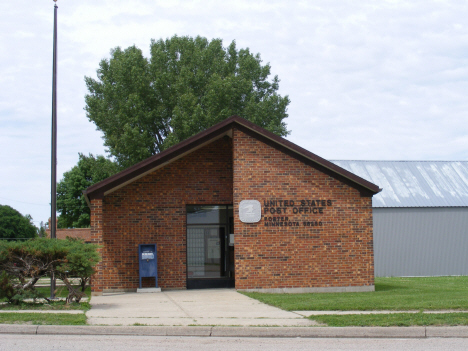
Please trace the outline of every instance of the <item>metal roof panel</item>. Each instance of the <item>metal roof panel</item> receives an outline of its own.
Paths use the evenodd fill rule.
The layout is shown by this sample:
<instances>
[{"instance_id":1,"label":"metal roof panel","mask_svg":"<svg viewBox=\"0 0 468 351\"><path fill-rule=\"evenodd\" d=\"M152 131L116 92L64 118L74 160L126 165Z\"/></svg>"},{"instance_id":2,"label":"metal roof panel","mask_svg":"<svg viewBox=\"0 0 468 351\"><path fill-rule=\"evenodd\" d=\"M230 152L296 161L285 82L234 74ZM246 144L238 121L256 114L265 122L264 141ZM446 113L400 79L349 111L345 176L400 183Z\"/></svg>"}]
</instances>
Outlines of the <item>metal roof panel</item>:
<instances>
[{"instance_id":1,"label":"metal roof panel","mask_svg":"<svg viewBox=\"0 0 468 351\"><path fill-rule=\"evenodd\" d=\"M373 207L468 207L468 161L375 161L337 160L331 162L381 187L383 191L373 196Z\"/></svg>"}]
</instances>

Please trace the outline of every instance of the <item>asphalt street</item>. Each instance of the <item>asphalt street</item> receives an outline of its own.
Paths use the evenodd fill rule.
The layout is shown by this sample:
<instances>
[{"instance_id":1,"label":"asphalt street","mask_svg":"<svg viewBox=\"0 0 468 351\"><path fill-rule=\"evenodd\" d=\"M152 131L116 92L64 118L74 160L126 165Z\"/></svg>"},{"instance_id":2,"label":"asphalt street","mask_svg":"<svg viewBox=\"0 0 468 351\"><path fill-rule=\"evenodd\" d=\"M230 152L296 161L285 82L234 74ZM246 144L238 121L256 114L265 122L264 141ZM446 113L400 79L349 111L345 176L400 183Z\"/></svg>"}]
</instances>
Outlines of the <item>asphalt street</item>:
<instances>
[{"instance_id":1,"label":"asphalt street","mask_svg":"<svg viewBox=\"0 0 468 351\"><path fill-rule=\"evenodd\" d=\"M220 350L226 351L237 350L247 350L251 351L262 350L282 351L287 350L354 350L358 351L367 350L431 351L436 350L466 351L468 347L468 340L461 338L400 339L356 339L316 338L312 339L302 338L234 338L226 337L222 338L212 337L170 337L148 336L130 336L118 335L110 336L88 335L21 335L1 334L0 351L42 351L59 350L63 351L72 350L124 351L171 350L179 350L201 351Z\"/></svg>"}]
</instances>

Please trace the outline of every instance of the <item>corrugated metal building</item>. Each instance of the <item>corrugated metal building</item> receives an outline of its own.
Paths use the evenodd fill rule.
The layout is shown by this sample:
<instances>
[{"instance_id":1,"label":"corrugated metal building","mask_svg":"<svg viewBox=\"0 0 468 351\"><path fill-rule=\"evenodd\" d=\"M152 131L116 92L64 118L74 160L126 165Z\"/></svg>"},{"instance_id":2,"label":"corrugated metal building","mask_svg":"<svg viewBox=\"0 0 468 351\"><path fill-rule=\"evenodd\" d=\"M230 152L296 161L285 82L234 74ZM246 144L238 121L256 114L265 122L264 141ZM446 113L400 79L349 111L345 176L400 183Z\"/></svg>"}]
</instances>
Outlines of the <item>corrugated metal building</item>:
<instances>
[{"instance_id":1,"label":"corrugated metal building","mask_svg":"<svg viewBox=\"0 0 468 351\"><path fill-rule=\"evenodd\" d=\"M339 166L383 188L382 192L373 197L374 236L375 276L429 276L452 275L468 275L468 161L331 161Z\"/></svg>"}]
</instances>

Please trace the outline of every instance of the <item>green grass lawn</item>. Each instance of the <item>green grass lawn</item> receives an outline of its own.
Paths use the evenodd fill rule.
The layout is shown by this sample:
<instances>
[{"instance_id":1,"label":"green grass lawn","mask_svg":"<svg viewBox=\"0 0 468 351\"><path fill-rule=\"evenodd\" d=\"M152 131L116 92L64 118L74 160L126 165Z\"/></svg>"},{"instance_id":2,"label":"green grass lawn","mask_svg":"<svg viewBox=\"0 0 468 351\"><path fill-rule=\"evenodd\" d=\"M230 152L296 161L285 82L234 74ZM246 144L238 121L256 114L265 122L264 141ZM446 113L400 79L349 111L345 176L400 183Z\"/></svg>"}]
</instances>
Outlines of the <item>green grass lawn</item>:
<instances>
[{"instance_id":1,"label":"green grass lawn","mask_svg":"<svg viewBox=\"0 0 468 351\"><path fill-rule=\"evenodd\" d=\"M84 313L80 314L72 314L62 313L58 314L50 313L10 313L4 311L27 310L81 310L86 311L90 309L90 305L88 301L77 303L71 303L67 305L64 300L59 300L48 302L41 299L35 302L29 301L23 301L17 305L11 304L0 304L0 324L21 324L44 325L86 325L86 317ZM56 297L66 297L68 293L67 288L59 286L56 290ZM42 295L46 297L50 296L50 287L37 287L36 290ZM86 292L88 299L92 293L89 286Z\"/></svg>"},{"instance_id":2,"label":"green grass lawn","mask_svg":"<svg viewBox=\"0 0 468 351\"><path fill-rule=\"evenodd\" d=\"M90 305L88 302L72 303L66 305L64 301L51 301L50 303L44 302L22 302L17 305L9 304L4 304L0 305L0 311L4 311L11 310L11 311L18 310L81 310L86 311L90 309Z\"/></svg>"},{"instance_id":3,"label":"green grass lawn","mask_svg":"<svg viewBox=\"0 0 468 351\"><path fill-rule=\"evenodd\" d=\"M86 317L83 312L83 314L63 314L41 313L0 313L0 324L21 324L44 325L86 325Z\"/></svg>"},{"instance_id":4,"label":"green grass lawn","mask_svg":"<svg viewBox=\"0 0 468 351\"><path fill-rule=\"evenodd\" d=\"M375 292L351 293L323 293L287 294L243 293L264 303L290 311L299 310L328 310L332 311L353 310L397 310L401 311L412 310L432 310L453 309L468 310L468 276L459 277L395 278L375 278Z\"/></svg>"},{"instance_id":5,"label":"green grass lawn","mask_svg":"<svg viewBox=\"0 0 468 351\"><path fill-rule=\"evenodd\" d=\"M383 327L394 326L399 326L403 327L410 326L464 326L468 325L468 313L443 313L439 314L417 313L394 313L396 314L354 315L328 315L312 316L308 318L314 320L328 326L336 327L359 326L379 326Z\"/></svg>"}]
</instances>

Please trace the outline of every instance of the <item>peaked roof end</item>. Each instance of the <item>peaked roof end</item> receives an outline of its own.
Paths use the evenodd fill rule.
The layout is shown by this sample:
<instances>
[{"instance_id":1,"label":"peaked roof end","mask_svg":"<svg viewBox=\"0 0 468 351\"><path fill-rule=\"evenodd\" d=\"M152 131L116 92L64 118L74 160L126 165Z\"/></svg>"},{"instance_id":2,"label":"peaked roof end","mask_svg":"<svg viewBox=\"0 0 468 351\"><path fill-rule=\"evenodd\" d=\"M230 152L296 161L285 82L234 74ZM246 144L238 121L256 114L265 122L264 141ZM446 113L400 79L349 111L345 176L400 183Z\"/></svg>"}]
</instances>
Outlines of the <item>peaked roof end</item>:
<instances>
[{"instance_id":1,"label":"peaked roof end","mask_svg":"<svg viewBox=\"0 0 468 351\"><path fill-rule=\"evenodd\" d=\"M152 156L102 181L91 186L83 191L88 204L90 199L95 198L101 198L105 195L153 171L158 168L191 152L213 141L226 135L232 136L232 129L236 128L248 133L252 136L268 143L274 147L278 148L287 152L291 155L325 172L346 182L350 185L355 187L368 195L372 195L377 193L382 190L374 184L338 166L261 127L238 116L233 116L185 140L158 154Z\"/></svg>"}]
</instances>

